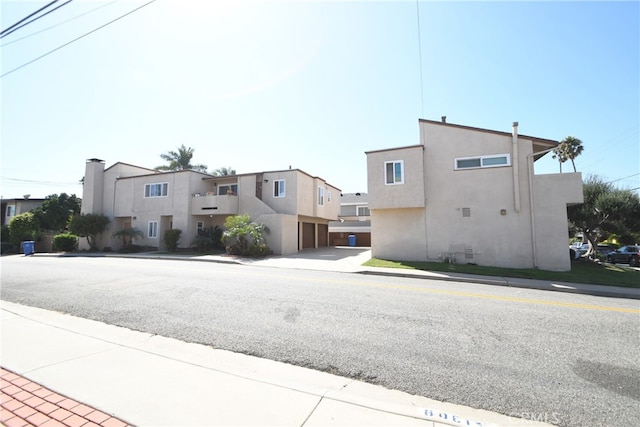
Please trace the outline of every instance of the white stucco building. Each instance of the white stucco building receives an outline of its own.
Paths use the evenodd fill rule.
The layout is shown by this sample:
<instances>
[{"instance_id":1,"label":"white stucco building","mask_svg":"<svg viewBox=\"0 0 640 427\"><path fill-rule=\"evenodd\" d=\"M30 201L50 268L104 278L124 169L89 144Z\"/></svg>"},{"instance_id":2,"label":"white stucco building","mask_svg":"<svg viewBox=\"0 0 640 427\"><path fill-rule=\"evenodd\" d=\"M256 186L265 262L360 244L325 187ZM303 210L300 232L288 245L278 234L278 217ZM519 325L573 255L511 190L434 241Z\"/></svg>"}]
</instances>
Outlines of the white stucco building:
<instances>
[{"instance_id":1,"label":"white stucco building","mask_svg":"<svg viewBox=\"0 0 640 427\"><path fill-rule=\"evenodd\" d=\"M199 230L217 225L222 228L226 218L231 215L248 214L253 221L267 225L270 230L266 237L269 247L277 254L291 254L305 248L328 246L328 221L338 219L340 190L319 178L298 169L293 169L227 176L215 176L190 170L169 172L163 172L119 162L105 169L104 160L90 159L86 162L81 212L103 214L110 218L109 230L104 232L97 243L100 249L108 246L116 251L121 245L121 240L111 237L113 233L121 229L134 227L144 232L144 237L136 240L137 244L165 249L162 237L167 229L179 229L183 231L179 247L189 247L196 237Z\"/></svg>"},{"instance_id":2,"label":"white stucco building","mask_svg":"<svg viewBox=\"0 0 640 427\"><path fill-rule=\"evenodd\" d=\"M560 271L570 270L567 206L583 202L581 173L534 175L533 162L558 145L557 141L517 134L518 124L514 123L512 132L501 132L446 123L444 117L442 122L419 119L420 143L416 145L367 152L369 206L371 214L372 257L385 259L415 261L442 260L514 268L536 268Z\"/></svg>"}]
</instances>

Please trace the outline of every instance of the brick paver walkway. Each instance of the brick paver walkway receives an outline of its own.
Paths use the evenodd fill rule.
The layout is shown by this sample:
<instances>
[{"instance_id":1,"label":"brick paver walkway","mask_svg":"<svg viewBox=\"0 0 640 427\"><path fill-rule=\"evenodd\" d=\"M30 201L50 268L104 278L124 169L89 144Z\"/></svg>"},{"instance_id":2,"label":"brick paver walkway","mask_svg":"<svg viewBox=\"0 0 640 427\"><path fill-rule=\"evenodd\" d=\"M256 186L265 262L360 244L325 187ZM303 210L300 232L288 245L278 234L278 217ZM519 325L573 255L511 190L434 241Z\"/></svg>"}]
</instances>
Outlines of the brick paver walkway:
<instances>
[{"instance_id":1,"label":"brick paver walkway","mask_svg":"<svg viewBox=\"0 0 640 427\"><path fill-rule=\"evenodd\" d=\"M129 424L98 410L59 394L8 370L0 367L0 425L11 427L39 426L46 427L127 427Z\"/></svg>"}]
</instances>

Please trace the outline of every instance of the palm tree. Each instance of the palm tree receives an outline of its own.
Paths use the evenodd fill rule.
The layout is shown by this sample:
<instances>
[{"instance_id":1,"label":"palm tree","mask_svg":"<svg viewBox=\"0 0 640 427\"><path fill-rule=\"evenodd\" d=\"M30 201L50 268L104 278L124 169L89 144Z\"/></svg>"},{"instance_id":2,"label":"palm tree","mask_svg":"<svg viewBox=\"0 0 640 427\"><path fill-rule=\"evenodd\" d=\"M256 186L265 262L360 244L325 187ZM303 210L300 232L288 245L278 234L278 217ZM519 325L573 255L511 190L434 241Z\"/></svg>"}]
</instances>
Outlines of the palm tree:
<instances>
[{"instance_id":1,"label":"palm tree","mask_svg":"<svg viewBox=\"0 0 640 427\"><path fill-rule=\"evenodd\" d=\"M581 140L572 136L568 136L560 143L565 145L564 152L566 159L571 160L574 172L577 172L574 161L575 158L583 152L584 148Z\"/></svg>"},{"instance_id":2,"label":"palm tree","mask_svg":"<svg viewBox=\"0 0 640 427\"><path fill-rule=\"evenodd\" d=\"M582 141L579 139L572 136L568 136L559 143L553 150L553 154L552 158L558 158L560 165L560 173L562 173L562 163L568 160L571 160L574 172L577 172L575 165L574 159L583 152L584 147L582 145Z\"/></svg>"},{"instance_id":3,"label":"palm tree","mask_svg":"<svg viewBox=\"0 0 640 427\"><path fill-rule=\"evenodd\" d=\"M164 171L194 170L207 173L207 166L202 164L192 165L191 160L193 156L194 149L190 147L188 148L183 145L178 148L178 151L170 151L159 156L163 159L170 163L169 164L156 167L155 170Z\"/></svg>"},{"instance_id":4,"label":"palm tree","mask_svg":"<svg viewBox=\"0 0 640 427\"><path fill-rule=\"evenodd\" d=\"M560 173L562 173L562 163L563 163L568 160L567 159L566 146L561 142L554 148L552 152L553 152L552 158L554 159L558 158L560 167Z\"/></svg>"},{"instance_id":5,"label":"palm tree","mask_svg":"<svg viewBox=\"0 0 640 427\"><path fill-rule=\"evenodd\" d=\"M217 176L227 176L234 175L237 173L236 172L233 168L229 167L221 167L212 172L212 175Z\"/></svg>"}]
</instances>

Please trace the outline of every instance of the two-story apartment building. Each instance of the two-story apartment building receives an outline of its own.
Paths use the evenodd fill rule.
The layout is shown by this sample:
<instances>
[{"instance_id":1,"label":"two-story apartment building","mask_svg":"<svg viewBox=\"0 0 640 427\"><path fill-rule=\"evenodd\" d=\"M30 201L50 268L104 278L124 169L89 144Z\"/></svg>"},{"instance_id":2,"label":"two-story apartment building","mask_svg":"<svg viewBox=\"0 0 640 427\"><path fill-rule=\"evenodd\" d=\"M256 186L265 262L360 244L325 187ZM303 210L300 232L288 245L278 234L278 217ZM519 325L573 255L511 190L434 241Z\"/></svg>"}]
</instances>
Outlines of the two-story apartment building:
<instances>
[{"instance_id":1,"label":"two-story apartment building","mask_svg":"<svg viewBox=\"0 0 640 427\"><path fill-rule=\"evenodd\" d=\"M82 213L98 213L106 215L111 221L109 228L101 237L97 247L107 246L117 249L121 243L110 235L119 230L134 227L144 232L144 237L136 243L161 249L165 248L162 238L166 229L182 229L182 236L179 247L190 247L200 229L216 226L223 228L224 221L229 215L248 214L253 221L265 224L271 232L266 236L269 247L277 254L290 254L306 248L328 246L328 222L338 218L340 190L322 179L298 169L293 169L226 176L215 176L191 170L163 172L119 162L105 169L104 161L97 159L89 159L86 164L82 203Z\"/></svg>"},{"instance_id":2,"label":"two-story apartment building","mask_svg":"<svg viewBox=\"0 0 640 427\"><path fill-rule=\"evenodd\" d=\"M368 204L368 193L356 192L358 193L346 193L341 195L340 200L340 206L339 221L330 221L329 226L330 246L345 246L350 244L349 240L349 236L353 236L355 246L363 247L367 247L371 245L371 231L370 214Z\"/></svg>"},{"instance_id":3,"label":"two-story apartment building","mask_svg":"<svg viewBox=\"0 0 640 427\"><path fill-rule=\"evenodd\" d=\"M14 217L23 213L31 211L43 205L44 199L38 198L37 199L31 198L27 194L24 198L2 199L0 208L0 212L2 212L1 221L1 225L8 225Z\"/></svg>"},{"instance_id":4,"label":"two-story apartment building","mask_svg":"<svg viewBox=\"0 0 640 427\"><path fill-rule=\"evenodd\" d=\"M416 145L367 152L369 206L371 213L372 256L385 259L422 261L435 260L515 268L537 268L551 270L570 270L569 252L567 248L568 234L567 205L583 203L581 173L534 175L533 163L558 145L557 141L517 134L518 123L514 123L512 132L502 132L446 123L443 117L443 122L419 119L420 143Z\"/></svg>"}]
</instances>

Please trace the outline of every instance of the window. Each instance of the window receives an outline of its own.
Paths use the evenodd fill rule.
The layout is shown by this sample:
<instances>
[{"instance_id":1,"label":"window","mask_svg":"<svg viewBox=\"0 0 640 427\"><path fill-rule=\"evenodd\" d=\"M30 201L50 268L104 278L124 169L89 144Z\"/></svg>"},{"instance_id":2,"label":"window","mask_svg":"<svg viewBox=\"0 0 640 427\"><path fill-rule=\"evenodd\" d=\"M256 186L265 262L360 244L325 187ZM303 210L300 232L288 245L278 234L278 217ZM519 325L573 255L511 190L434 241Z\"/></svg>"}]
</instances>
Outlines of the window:
<instances>
[{"instance_id":1,"label":"window","mask_svg":"<svg viewBox=\"0 0 640 427\"><path fill-rule=\"evenodd\" d=\"M385 162L385 183L388 185L399 184L403 184L404 180L403 173L403 161L393 161Z\"/></svg>"},{"instance_id":2,"label":"window","mask_svg":"<svg viewBox=\"0 0 640 427\"><path fill-rule=\"evenodd\" d=\"M325 189L322 187L318 187L318 205L323 206L324 204L324 195Z\"/></svg>"},{"instance_id":3,"label":"window","mask_svg":"<svg viewBox=\"0 0 640 427\"><path fill-rule=\"evenodd\" d=\"M471 209L469 208L462 208L462 217L471 217Z\"/></svg>"},{"instance_id":4,"label":"window","mask_svg":"<svg viewBox=\"0 0 640 427\"><path fill-rule=\"evenodd\" d=\"M218 186L218 195L237 195L238 193L237 188L237 184L232 184L228 185L222 185Z\"/></svg>"},{"instance_id":5,"label":"window","mask_svg":"<svg viewBox=\"0 0 640 427\"><path fill-rule=\"evenodd\" d=\"M6 208L6 217L9 218L15 216L16 205L7 205Z\"/></svg>"},{"instance_id":6,"label":"window","mask_svg":"<svg viewBox=\"0 0 640 427\"><path fill-rule=\"evenodd\" d=\"M370 216L370 211L368 207L366 206L357 206L357 216Z\"/></svg>"},{"instance_id":7,"label":"window","mask_svg":"<svg viewBox=\"0 0 640 427\"><path fill-rule=\"evenodd\" d=\"M166 197L168 194L168 183L153 183L151 184L146 184L145 189L144 198L158 197Z\"/></svg>"},{"instance_id":8,"label":"window","mask_svg":"<svg viewBox=\"0 0 640 427\"><path fill-rule=\"evenodd\" d=\"M196 231L198 236L199 236L203 233L204 229L204 222L202 221L197 221L196 226Z\"/></svg>"},{"instance_id":9,"label":"window","mask_svg":"<svg viewBox=\"0 0 640 427\"><path fill-rule=\"evenodd\" d=\"M285 180L275 180L274 183L274 197L278 198L283 197L285 197Z\"/></svg>"},{"instance_id":10,"label":"window","mask_svg":"<svg viewBox=\"0 0 640 427\"><path fill-rule=\"evenodd\" d=\"M327 202L329 202L330 204L331 200L331 192L329 191L327 191Z\"/></svg>"},{"instance_id":11,"label":"window","mask_svg":"<svg viewBox=\"0 0 640 427\"><path fill-rule=\"evenodd\" d=\"M499 155L482 156L476 157L460 158L456 158L454 166L456 170L478 168L485 168L506 166L510 166L510 154L501 154Z\"/></svg>"},{"instance_id":12,"label":"window","mask_svg":"<svg viewBox=\"0 0 640 427\"><path fill-rule=\"evenodd\" d=\"M156 221L149 221L148 226L148 237L151 238L157 238L158 236L158 222Z\"/></svg>"}]
</instances>

